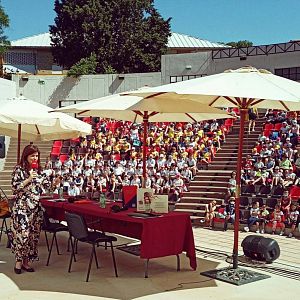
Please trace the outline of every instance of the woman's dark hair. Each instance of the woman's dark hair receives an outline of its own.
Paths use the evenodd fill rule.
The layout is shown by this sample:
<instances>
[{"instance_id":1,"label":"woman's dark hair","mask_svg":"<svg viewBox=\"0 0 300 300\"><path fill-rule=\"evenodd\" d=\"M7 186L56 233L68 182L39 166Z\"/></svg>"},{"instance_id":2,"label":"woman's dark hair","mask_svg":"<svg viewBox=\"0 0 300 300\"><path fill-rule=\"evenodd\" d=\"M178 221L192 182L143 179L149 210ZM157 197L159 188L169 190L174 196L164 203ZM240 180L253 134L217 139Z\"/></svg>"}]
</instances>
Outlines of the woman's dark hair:
<instances>
[{"instance_id":1,"label":"woman's dark hair","mask_svg":"<svg viewBox=\"0 0 300 300\"><path fill-rule=\"evenodd\" d=\"M40 152L37 146L30 144L31 145L27 145L23 150L21 158L20 163L19 163L21 167L28 171L29 171L31 167L28 162L27 158L34 153L38 152L38 171L40 171Z\"/></svg>"}]
</instances>

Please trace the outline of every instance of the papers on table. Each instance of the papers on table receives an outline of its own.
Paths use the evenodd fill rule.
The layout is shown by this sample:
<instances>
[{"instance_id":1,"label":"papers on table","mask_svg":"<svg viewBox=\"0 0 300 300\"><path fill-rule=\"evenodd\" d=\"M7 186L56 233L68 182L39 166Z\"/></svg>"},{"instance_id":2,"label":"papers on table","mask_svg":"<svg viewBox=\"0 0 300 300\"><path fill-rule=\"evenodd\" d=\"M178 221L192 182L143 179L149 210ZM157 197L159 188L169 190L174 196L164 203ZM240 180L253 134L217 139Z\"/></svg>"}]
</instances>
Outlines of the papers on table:
<instances>
[{"instance_id":1,"label":"papers on table","mask_svg":"<svg viewBox=\"0 0 300 300\"><path fill-rule=\"evenodd\" d=\"M148 189L142 188L137 190L137 210L138 212L142 212L151 213L151 212L158 213L168 213L168 195L164 195L154 194L153 189Z\"/></svg>"}]
</instances>

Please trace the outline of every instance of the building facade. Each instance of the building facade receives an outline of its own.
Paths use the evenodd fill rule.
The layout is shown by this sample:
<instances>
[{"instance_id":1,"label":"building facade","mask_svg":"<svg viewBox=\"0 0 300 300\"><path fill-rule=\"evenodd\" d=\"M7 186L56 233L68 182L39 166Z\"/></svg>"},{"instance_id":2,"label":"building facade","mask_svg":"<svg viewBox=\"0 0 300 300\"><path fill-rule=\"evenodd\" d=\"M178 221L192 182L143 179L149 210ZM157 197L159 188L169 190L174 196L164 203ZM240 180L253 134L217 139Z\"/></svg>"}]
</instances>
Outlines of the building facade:
<instances>
[{"instance_id":1,"label":"building facade","mask_svg":"<svg viewBox=\"0 0 300 300\"><path fill-rule=\"evenodd\" d=\"M258 68L266 69L277 75L293 80L300 81L300 41L292 41L285 43L249 47L236 49L187 36L173 33L172 37L169 41L169 53L162 56L161 65L161 72L128 74L110 74L82 76L76 79L67 77L63 74L63 70L54 64L51 53L49 33L16 41L6 58L8 64L25 69L25 73L17 72L12 76L12 80L16 82L17 95L22 94L27 97L53 107L59 106L63 102L67 105L79 101L87 100L136 89L145 86L153 86L186 80L198 77L216 74L228 69L234 69L249 65Z\"/></svg>"}]
</instances>

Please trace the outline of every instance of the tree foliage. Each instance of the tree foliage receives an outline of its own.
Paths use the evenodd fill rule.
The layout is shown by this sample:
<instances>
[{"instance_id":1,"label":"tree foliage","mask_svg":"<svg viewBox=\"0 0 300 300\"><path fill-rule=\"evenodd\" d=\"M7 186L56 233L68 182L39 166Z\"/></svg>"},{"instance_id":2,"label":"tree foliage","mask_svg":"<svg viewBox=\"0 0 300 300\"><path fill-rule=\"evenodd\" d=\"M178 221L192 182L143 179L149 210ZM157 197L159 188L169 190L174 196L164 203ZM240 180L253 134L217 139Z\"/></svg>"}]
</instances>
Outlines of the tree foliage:
<instances>
[{"instance_id":1,"label":"tree foliage","mask_svg":"<svg viewBox=\"0 0 300 300\"><path fill-rule=\"evenodd\" d=\"M160 56L166 52L168 39L170 35L170 19L164 20L155 8L152 0L56 0L54 9L57 15L55 19L55 25L50 26L50 30L53 49L53 55L56 62L64 67L69 68L78 63L81 59L90 57L92 52L95 54L97 63L96 70L97 73L108 73L115 72L119 73L148 72L160 70Z\"/></svg>"},{"instance_id":2,"label":"tree foliage","mask_svg":"<svg viewBox=\"0 0 300 300\"><path fill-rule=\"evenodd\" d=\"M95 54L91 54L91 56L87 58L83 58L77 63L71 67L67 74L69 76L75 77L79 77L81 75L86 75L95 74L96 72L97 63L96 56Z\"/></svg>"},{"instance_id":3,"label":"tree foliage","mask_svg":"<svg viewBox=\"0 0 300 300\"><path fill-rule=\"evenodd\" d=\"M249 47L253 46L253 43L251 41L245 40L241 40L237 42L230 42L225 44L228 45L234 48L240 48Z\"/></svg>"},{"instance_id":4,"label":"tree foliage","mask_svg":"<svg viewBox=\"0 0 300 300\"><path fill-rule=\"evenodd\" d=\"M4 29L9 27L9 18L7 14L5 13L4 9L1 4L1 0L0 1L0 55L4 55L3 54L7 49L10 44L6 35L4 35Z\"/></svg>"}]
</instances>

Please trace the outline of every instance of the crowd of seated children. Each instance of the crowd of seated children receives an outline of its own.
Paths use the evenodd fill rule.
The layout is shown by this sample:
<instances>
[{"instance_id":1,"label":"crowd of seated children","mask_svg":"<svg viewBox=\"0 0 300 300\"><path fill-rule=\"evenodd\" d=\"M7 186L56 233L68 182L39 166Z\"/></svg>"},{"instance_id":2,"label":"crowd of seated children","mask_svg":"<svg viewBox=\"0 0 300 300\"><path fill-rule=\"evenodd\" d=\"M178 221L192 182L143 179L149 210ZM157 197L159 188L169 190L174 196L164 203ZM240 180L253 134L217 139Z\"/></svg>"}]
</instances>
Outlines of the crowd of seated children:
<instances>
[{"instance_id":1,"label":"crowd of seated children","mask_svg":"<svg viewBox=\"0 0 300 300\"><path fill-rule=\"evenodd\" d=\"M91 195L103 192L110 196L121 189L125 185L135 185L139 187L144 183L156 193L168 193L171 200L179 200L183 192L188 190L189 183L204 164L209 164L224 141L227 127L222 126L223 120L202 122L193 124L185 123L149 123L146 151L147 158L146 162L147 175L143 183L142 178L143 173L142 164L143 152L142 154L143 126L129 122L117 121L99 118L89 118L88 122L92 123L94 129L92 135L85 138L80 138L71 144L68 157L63 160L59 157L48 161L46 174L53 183L53 189L56 193L58 185L63 186L66 194L71 185L79 188L81 194L86 193ZM57 179L59 175L59 183Z\"/></svg>"},{"instance_id":2,"label":"crowd of seated children","mask_svg":"<svg viewBox=\"0 0 300 300\"><path fill-rule=\"evenodd\" d=\"M298 121L299 117L298 113L294 112L289 115L285 112L272 110L270 109L265 113L266 123L264 126L265 130L260 136L258 141L252 150L252 154L247 156L243 163L242 176L242 183L244 186L244 191L256 194L262 193L272 195L280 194L285 189L289 189L294 185L298 185L300 181L299 177L300 173L300 161L297 149L300 126Z\"/></svg>"},{"instance_id":3,"label":"crowd of seated children","mask_svg":"<svg viewBox=\"0 0 300 300\"><path fill-rule=\"evenodd\" d=\"M282 197L278 200L274 210L270 213L265 203L259 209L259 202L256 201L252 203L252 206L250 210L250 216L248 219L248 226L244 227L244 229L247 233L249 231L251 226L255 224L255 229L256 233L259 233L259 228L261 233L265 233L265 226L270 224L272 230L272 234L275 234L276 228L280 227L280 235L284 234L285 227L289 227L292 229L287 237L293 237L296 229L299 224L300 220L299 215L299 208L296 203L291 201L288 191L284 191Z\"/></svg>"}]
</instances>

